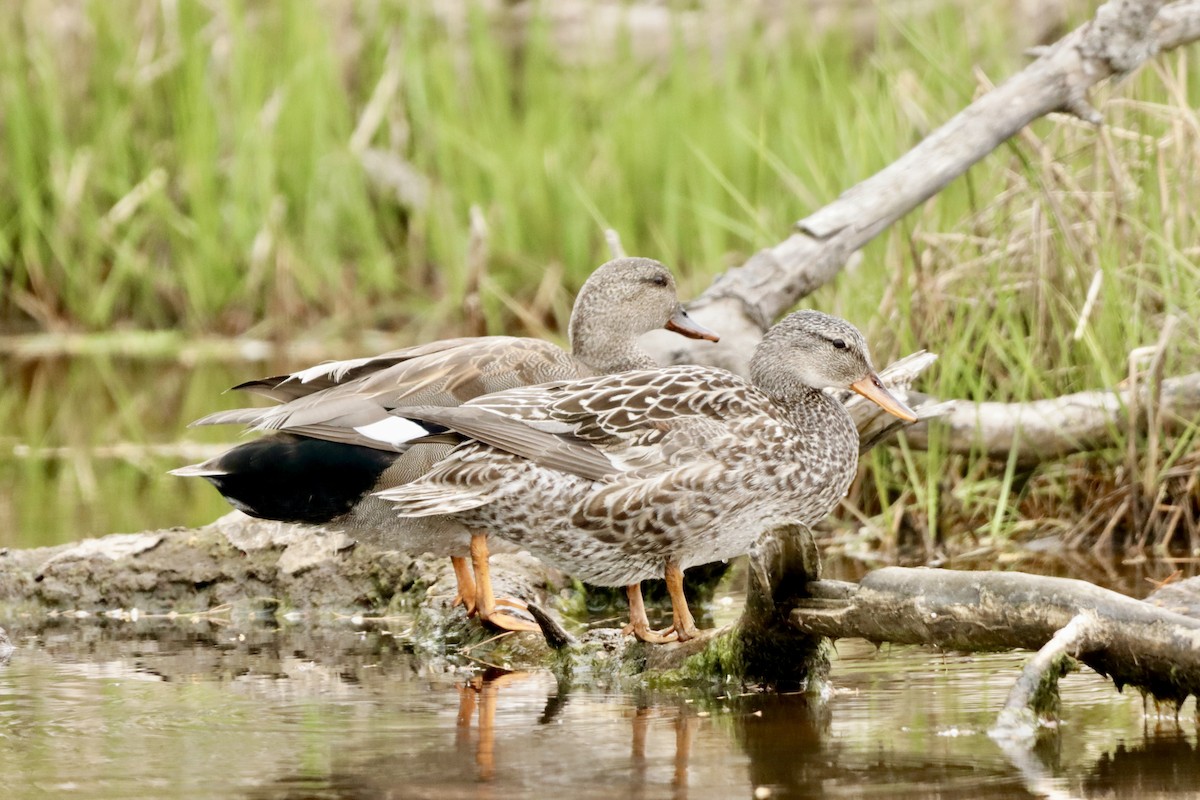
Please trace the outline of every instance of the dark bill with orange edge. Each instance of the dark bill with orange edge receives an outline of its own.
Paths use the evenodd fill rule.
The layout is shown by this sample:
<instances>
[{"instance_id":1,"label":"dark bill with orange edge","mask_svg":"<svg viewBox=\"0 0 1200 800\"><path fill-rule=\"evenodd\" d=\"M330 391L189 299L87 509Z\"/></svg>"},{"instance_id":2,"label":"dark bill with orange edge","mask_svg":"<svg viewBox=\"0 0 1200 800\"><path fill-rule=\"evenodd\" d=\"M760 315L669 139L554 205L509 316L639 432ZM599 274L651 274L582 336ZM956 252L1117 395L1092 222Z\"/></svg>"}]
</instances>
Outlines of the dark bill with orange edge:
<instances>
[{"instance_id":1,"label":"dark bill with orange edge","mask_svg":"<svg viewBox=\"0 0 1200 800\"><path fill-rule=\"evenodd\" d=\"M695 322L682 307L678 306L665 325L666 329L680 334L689 338L706 340L714 342L719 341L719 335L711 330Z\"/></svg>"},{"instance_id":2,"label":"dark bill with orange edge","mask_svg":"<svg viewBox=\"0 0 1200 800\"><path fill-rule=\"evenodd\" d=\"M912 422L918 421L915 413L886 389L878 375L871 373L866 377L851 384L850 388L858 394L874 402L886 411L905 421Z\"/></svg>"}]
</instances>

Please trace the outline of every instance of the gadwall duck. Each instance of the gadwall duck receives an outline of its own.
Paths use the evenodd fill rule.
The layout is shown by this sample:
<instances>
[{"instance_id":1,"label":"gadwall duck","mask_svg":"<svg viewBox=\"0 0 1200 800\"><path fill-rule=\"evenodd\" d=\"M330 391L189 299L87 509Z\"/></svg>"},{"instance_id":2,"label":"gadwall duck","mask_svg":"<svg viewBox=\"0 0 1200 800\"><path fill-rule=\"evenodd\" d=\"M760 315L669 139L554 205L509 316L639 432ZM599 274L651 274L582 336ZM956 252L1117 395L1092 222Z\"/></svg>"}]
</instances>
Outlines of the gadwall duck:
<instances>
[{"instance_id":1,"label":"gadwall duck","mask_svg":"<svg viewBox=\"0 0 1200 800\"><path fill-rule=\"evenodd\" d=\"M765 531L787 524L811 525L824 517L844 495L856 471L860 438L844 406L822 390L828 387L850 388L903 420L915 421L915 414L882 386L861 333L849 322L814 311L793 312L767 332L752 357L749 382L724 370L700 366L676 366L518 389L482 397L453 409L405 408L402 414L455 430L470 439L418 480L380 493L403 516L449 515L480 536L490 530L582 580L602 586L626 586L630 599L630 632L644 641L688 640L698 632L683 594L682 571L688 567L745 554ZM638 587L639 581L665 575L674 610L674 625L663 633L650 630Z\"/></svg>"},{"instance_id":2,"label":"gadwall duck","mask_svg":"<svg viewBox=\"0 0 1200 800\"><path fill-rule=\"evenodd\" d=\"M486 538L476 540L453 519L402 519L374 493L414 480L451 452L454 443L410 440L438 432L389 414L387 409L405 405L454 406L481 395L515 387L655 366L655 362L636 342L643 333L662 327L692 338L717 340L717 335L692 321L678 301L675 281L666 266L647 258L619 258L602 265L586 281L576 298L569 326L571 353L543 340L500 336L452 339L389 352L379 356L324 364L295 373L244 383L235 388L251 391L281 402L277 406L217 412L191 424L200 425L235 423L275 433L239 446L205 462L174 470L172 474L207 478L233 506L254 517L331 526L353 533L359 540L383 547L451 557L458 587L458 599L472 613L504 629L539 630L535 624L496 610L487 569ZM467 555L480 567L473 581Z\"/></svg>"}]
</instances>

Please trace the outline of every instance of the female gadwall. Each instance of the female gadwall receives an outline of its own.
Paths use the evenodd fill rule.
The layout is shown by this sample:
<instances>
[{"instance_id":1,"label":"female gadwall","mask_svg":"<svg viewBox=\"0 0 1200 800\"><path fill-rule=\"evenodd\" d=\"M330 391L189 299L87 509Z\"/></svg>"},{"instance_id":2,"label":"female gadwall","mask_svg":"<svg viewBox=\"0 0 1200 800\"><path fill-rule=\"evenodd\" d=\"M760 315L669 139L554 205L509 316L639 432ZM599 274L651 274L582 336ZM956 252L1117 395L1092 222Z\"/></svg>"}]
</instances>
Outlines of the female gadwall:
<instances>
[{"instance_id":1,"label":"female gadwall","mask_svg":"<svg viewBox=\"0 0 1200 800\"><path fill-rule=\"evenodd\" d=\"M631 610L630 632L645 641L687 640L698 632L682 591L682 569L746 553L763 532L785 524L811 525L825 516L847 490L856 470L859 440L854 423L842 404L822 391L826 387L850 388L906 421L916 420L912 412L884 388L872 365L864 337L851 323L814 311L793 312L767 332L752 357L750 382L723 370L698 366L676 366L517 389L479 398L454 409L406 408L402 414L453 429L470 439L418 480L380 493L404 516L449 515L479 535L490 530L588 583L628 587ZM650 630L637 582L665 574L674 609L674 626L663 633Z\"/></svg>"},{"instance_id":2,"label":"female gadwall","mask_svg":"<svg viewBox=\"0 0 1200 800\"><path fill-rule=\"evenodd\" d=\"M504 629L537 630L537 625L495 610L487 567L487 539L472 536L453 519L404 519L374 493L410 482L450 453L454 443L410 441L436 432L388 413L398 405L455 406L480 395L521 386L652 367L656 364L636 343L641 334L662 327L692 338L716 340L718 336L692 321L678 302L674 278L663 264L646 258L618 258L599 267L583 285L573 307L569 328L572 353L542 340L499 336L445 340L362 359L325 364L289 375L254 381L238 386L282 402L279 406L218 412L192 425L235 423L278 433L238 446L206 462L174 470L174 475L206 477L233 506L255 517L325 525L350 531L359 539L385 547L452 557L459 597L470 612ZM468 553L476 566L476 585L466 561Z\"/></svg>"}]
</instances>

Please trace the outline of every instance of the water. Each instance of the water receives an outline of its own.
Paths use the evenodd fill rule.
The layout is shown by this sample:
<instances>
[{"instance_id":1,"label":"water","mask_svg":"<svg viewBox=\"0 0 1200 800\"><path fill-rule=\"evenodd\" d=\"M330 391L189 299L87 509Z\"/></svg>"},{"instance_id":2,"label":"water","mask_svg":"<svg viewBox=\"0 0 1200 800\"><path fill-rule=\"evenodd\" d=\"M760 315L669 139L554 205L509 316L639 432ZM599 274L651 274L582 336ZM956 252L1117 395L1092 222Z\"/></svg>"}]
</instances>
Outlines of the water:
<instances>
[{"instance_id":1,"label":"water","mask_svg":"<svg viewBox=\"0 0 1200 800\"><path fill-rule=\"evenodd\" d=\"M1107 681L1087 671L1065 678L1063 725L1026 764L1015 763L986 734L1024 657L1018 654L967 656L896 647L878 651L862 642L840 642L832 673L834 692L828 699L756 693L630 694L582 684L563 686L549 673L501 673L416 655L395 631L234 629L211 624L69 620L23 636L20 619L7 622L20 648L0 673L0 766L8 796L330 798L373 797L504 798L573 797L714 798L753 797L756 789L771 797L898 798L1075 796L1200 797L1200 750L1190 701L1182 717L1146 715L1137 694L1118 695Z\"/></svg>"},{"instance_id":2,"label":"water","mask_svg":"<svg viewBox=\"0 0 1200 800\"><path fill-rule=\"evenodd\" d=\"M462 657L451 660L416 653L399 628L244 628L210 623L33 618L0 618L19 648L0 672L0 781L4 797L491 798L702 798L755 797L848 798L1200 797L1200 759L1194 703L1161 714L1086 669L1063 680L1063 723L1032 753L1007 753L986 735L1027 654L965 655L847 641L837 644L830 697L707 691L635 694L581 681L563 686L549 673L501 674ZM227 508L206 483L168 477L164 471L190 459L154 450L181 441L233 441L230 430L183 431L186 421L240 400L218 392L245 377L273 372L285 364L218 363L190 369L142 360L97 359L0 362L0 547L45 545L103 533L208 522ZM1021 569L1087 578L1140 597L1176 568L1170 561L1101 566L1082 560L1021 563ZM828 576L856 580L866 569L861 562L831 562ZM97 459L96 449L130 444L136 455ZM727 598L712 613L718 623L734 618L738 605Z\"/></svg>"},{"instance_id":3,"label":"water","mask_svg":"<svg viewBox=\"0 0 1200 800\"><path fill-rule=\"evenodd\" d=\"M227 505L205 481L179 479L166 471L202 458L220 443L237 443L239 431L224 427L188 429L187 423L213 411L254 403L254 398L223 391L238 382L289 367L288 362L274 358L272 363L237 361L185 365L172 361L116 357L19 359L0 356L0 547L27 547L51 545L109 533L206 524L229 510Z\"/></svg>"}]
</instances>

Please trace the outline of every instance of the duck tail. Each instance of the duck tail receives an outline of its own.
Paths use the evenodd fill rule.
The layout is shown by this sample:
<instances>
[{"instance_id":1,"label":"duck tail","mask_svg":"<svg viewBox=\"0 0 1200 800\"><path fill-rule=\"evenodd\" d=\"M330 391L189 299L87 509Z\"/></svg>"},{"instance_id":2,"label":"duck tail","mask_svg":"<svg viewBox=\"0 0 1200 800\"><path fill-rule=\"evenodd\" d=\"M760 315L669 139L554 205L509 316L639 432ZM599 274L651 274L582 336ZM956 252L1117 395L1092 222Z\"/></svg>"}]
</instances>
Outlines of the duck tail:
<instances>
[{"instance_id":1,"label":"duck tail","mask_svg":"<svg viewBox=\"0 0 1200 800\"><path fill-rule=\"evenodd\" d=\"M393 503L394 508L400 517L418 517L448 515L466 511L486 505L494 499L494 493L490 488L470 489L452 488L419 480L414 482L395 487L376 493L376 496Z\"/></svg>"}]
</instances>

